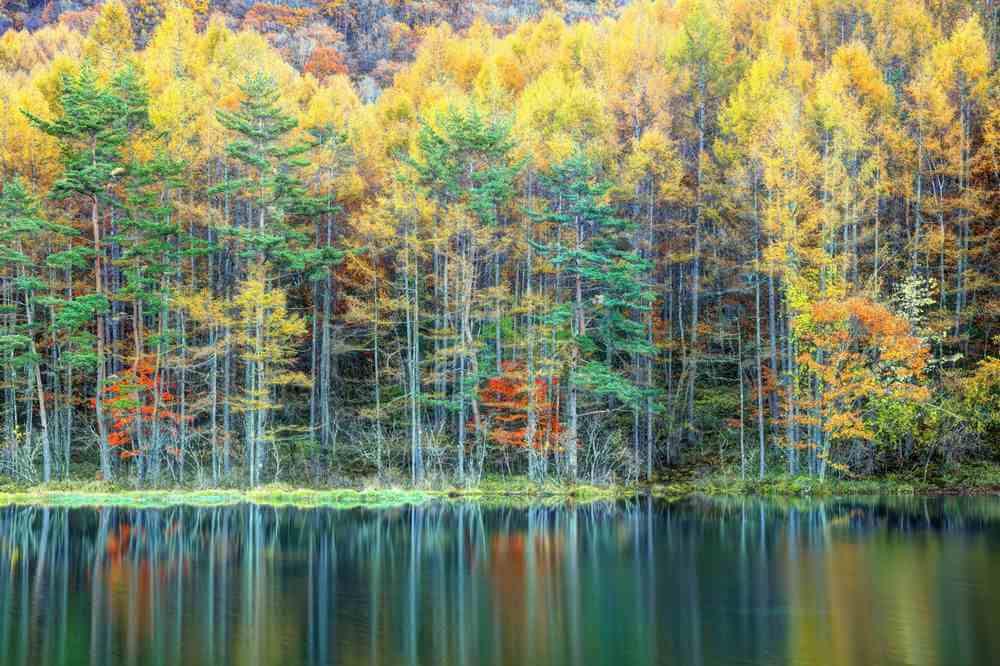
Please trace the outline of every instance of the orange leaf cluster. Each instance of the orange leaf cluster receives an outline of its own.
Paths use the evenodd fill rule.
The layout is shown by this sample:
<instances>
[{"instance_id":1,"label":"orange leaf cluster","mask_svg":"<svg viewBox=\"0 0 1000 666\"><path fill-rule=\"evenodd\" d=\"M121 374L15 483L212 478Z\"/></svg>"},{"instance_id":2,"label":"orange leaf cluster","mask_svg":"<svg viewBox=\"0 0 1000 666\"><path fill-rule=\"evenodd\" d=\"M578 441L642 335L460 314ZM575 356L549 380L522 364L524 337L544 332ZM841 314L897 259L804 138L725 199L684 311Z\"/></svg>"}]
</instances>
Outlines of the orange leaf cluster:
<instances>
[{"instance_id":1,"label":"orange leaf cluster","mask_svg":"<svg viewBox=\"0 0 1000 666\"><path fill-rule=\"evenodd\" d=\"M304 67L304 71L311 74L321 81L331 76L348 73L348 69L341 54L337 49L329 47L320 46L313 50L313 51Z\"/></svg>"},{"instance_id":2,"label":"orange leaf cluster","mask_svg":"<svg viewBox=\"0 0 1000 666\"><path fill-rule=\"evenodd\" d=\"M480 390L480 403L495 426L490 433L490 438L497 444L519 448L529 446L529 413L533 406L536 416L535 430L530 445L538 451L556 450L559 444L559 435L564 429L559 420L558 379L554 377L536 378L532 389L523 363L508 361L502 364L502 373L488 380Z\"/></svg>"},{"instance_id":3,"label":"orange leaf cluster","mask_svg":"<svg viewBox=\"0 0 1000 666\"><path fill-rule=\"evenodd\" d=\"M314 16L315 10L304 8L293 8L282 5L266 3L258 3L253 5L244 18L243 27L264 33L273 31L279 27L294 30L301 27Z\"/></svg>"},{"instance_id":4,"label":"orange leaf cluster","mask_svg":"<svg viewBox=\"0 0 1000 666\"><path fill-rule=\"evenodd\" d=\"M928 390L921 382L929 360L930 350L912 331L910 323L884 306L864 297L852 297L842 300L827 300L815 303L811 310L812 326L803 333L803 339L812 350L800 354L798 361L820 381L821 393L816 400L806 400L802 403L805 408L820 408L825 428L836 439L870 439L874 436L866 421L864 409L871 399L880 397L920 402L929 398Z\"/></svg>"}]
</instances>

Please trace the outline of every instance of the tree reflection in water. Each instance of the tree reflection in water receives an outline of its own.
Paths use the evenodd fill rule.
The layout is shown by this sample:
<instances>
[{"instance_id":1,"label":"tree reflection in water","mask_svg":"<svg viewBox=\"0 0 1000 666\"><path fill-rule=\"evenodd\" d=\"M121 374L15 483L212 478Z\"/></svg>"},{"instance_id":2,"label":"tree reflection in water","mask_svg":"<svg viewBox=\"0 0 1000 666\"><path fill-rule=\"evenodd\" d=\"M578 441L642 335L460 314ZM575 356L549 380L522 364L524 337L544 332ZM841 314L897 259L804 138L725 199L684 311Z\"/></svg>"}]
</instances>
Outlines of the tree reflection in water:
<instances>
[{"instance_id":1,"label":"tree reflection in water","mask_svg":"<svg viewBox=\"0 0 1000 666\"><path fill-rule=\"evenodd\" d=\"M989 578L1000 565L1000 501L990 498L933 500L786 502L692 500L668 504L641 497L628 503L497 509L471 503L442 503L390 509L279 509L255 506L152 509L0 508L0 663L5 665L104 664L504 664L960 664L989 663L1000 651L1000 636L992 629L1000 607L1000 589Z\"/></svg>"}]
</instances>

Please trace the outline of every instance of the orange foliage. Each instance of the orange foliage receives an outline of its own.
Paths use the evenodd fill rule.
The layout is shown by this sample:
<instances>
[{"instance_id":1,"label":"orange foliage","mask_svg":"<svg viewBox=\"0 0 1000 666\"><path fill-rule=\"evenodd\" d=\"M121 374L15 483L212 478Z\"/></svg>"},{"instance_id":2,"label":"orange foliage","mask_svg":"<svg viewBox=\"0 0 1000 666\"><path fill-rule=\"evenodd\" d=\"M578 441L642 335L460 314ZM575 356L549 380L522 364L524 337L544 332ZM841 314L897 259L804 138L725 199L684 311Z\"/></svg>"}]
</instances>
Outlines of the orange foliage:
<instances>
[{"instance_id":1,"label":"orange foliage","mask_svg":"<svg viewBox=\"0 0 1000 666\"><path fill-rule=\"evenodd\" d=\"M819 407L824 427L833 439L871 439L873 435L866 420L865 408L872 399L885 398L907 401L923 402L929 398L929 391L922 383L930 354L927 344L914 335L908 321L892 312L885 306L862 297L853 297L843 300L828 300L815 303L811 310L812 324L801 335L812 351L800 355L799 362L818 378L822 392L814 403L806 402L805 407Z\"/></svg>"},{"instance_id":2,"label":"orange foliage","mask_svg":"<svg viewBox=\"0 0 1000 666\"><path fill-rule=\"evenodd\" d=\"M294 30L303 26L314 15L315 10L303 8L295 8L267 3L257 3L252 6L245 16L243 22L243 27L261 32L269 32L281 27Z\"/></svg>"},{"instance_id":3,"label":"orange foliage","mask_svg":"<svg viewBox=\"0 0 1000 666\"><path fill-rule=\"evenodd\" d=\"M320 46L315 48L304 67L304 71L311 74L321 81L330 76L341 74L346 74L348 70L341 54L338 50L333 48Z\"/></svg>"},{"instance_id":4,"label":"orange foliage","mask_svg":"<svg viewBox=\"0 0 1000 666\"><path fill-rule=\"evenodd\" d=\"M496 443L507 446L524 447L528 445L528 422L530 403L532 396L537 420L532 445L536 450L543 451L556 449L563 428L559 420L558 379L554 377L536 378L533 397L531 391L523 363L508 361L502 364L502 374L489 379L480 391L480 404L488 413L494 426L489 437Z\"/></svg>"}]
</instances>

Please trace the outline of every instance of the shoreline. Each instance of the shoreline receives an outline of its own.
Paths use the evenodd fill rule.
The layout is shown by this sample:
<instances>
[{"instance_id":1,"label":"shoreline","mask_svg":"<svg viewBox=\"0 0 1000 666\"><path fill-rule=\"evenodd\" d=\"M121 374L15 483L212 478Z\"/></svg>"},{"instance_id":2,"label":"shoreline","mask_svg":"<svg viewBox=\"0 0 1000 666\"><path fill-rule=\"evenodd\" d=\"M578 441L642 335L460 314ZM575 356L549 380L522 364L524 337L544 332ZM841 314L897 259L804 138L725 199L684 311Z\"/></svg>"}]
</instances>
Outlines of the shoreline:
<instances>
[{"instance_id":1,"label":"shoreline","mask_svg":"<svg viewBox=\"0 0 1000 666\"><path fill-rule=\"evenodd\" d=\"M316 488L271 484L252 489L230 488L197 488L129 489L96 482L74 484L70 482L56 482L51 484L13 488L0 488L0 506L98 507L107 506L142 508L156 508L174 506L195 506L199 507L228 506L247 503L263 506L314 508L395 507L435 501L477 501L485 503L518 504L611 501L633 496L642 490L632 486L604 486L556 484L525 484L489 482L469 487L413 488L393 486L358 488Z\"/></svg>"},{"instance_id":2,"label":"shoreline","mask_svg":"<svg viewBox=\"0 0 1000 666\"><path fill-rule=\"evenodd\" d=\"M820 480L807 477L777 477L761 480L742 480L737 477L711 476L698 479L622 485L569 484L558 482L533 483L525 479L488 480L471 487L410 488L401 486L320 488L298 487L286 484L271 484L252 489L228 488L198 488L132 489L99 482L62 481L32 486L0 486L0 506L91 507L160 508L174 506L214 507L248 503L263 506L313 508L389 508L435 501L474 501L486 504L521 505L605 502L643 496L672 501L692 497L818 498L862 496L1000 496L1000 468L991 468L976 478L956 479L951 483L919 482L904 479Z\"/></svg>"}]
</instances>

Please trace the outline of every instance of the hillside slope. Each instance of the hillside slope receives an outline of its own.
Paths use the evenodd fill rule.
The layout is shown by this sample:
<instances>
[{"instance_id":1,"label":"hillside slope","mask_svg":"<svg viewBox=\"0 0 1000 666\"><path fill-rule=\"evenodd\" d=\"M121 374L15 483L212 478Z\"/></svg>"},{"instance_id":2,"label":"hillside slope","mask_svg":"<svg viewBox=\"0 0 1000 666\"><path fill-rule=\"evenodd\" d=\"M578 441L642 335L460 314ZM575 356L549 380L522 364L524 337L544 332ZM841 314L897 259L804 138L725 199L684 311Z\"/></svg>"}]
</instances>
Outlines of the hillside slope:
<instances>
[{"instance_id":1,"label":"hillside slope","mask_svg":"<svg viewBox=\"0 0 1000 666\"><path fill-rule=\"evenodd\" d=\"M204 22L213 14L222 14L230 28L250 27L266 35L271 43L300 70L308 68L319 74L348 72L358 81L369 75L380 88L388 85L394 72L411 59L424 28L446 22L458 29L465 29L477 20L485 21L502 33L525 21L536 18L546 9L557 8L567 21L595 18L622 2L607 0L289 0L268 3L249 0L182 0ZM0 11L0 34L12 29L33 30L62 21L85 33L97 16L102 0L14 0L4 3ZM173 0L127 0L137 48L143 47Z\"/></svg>"}]
</instances>

